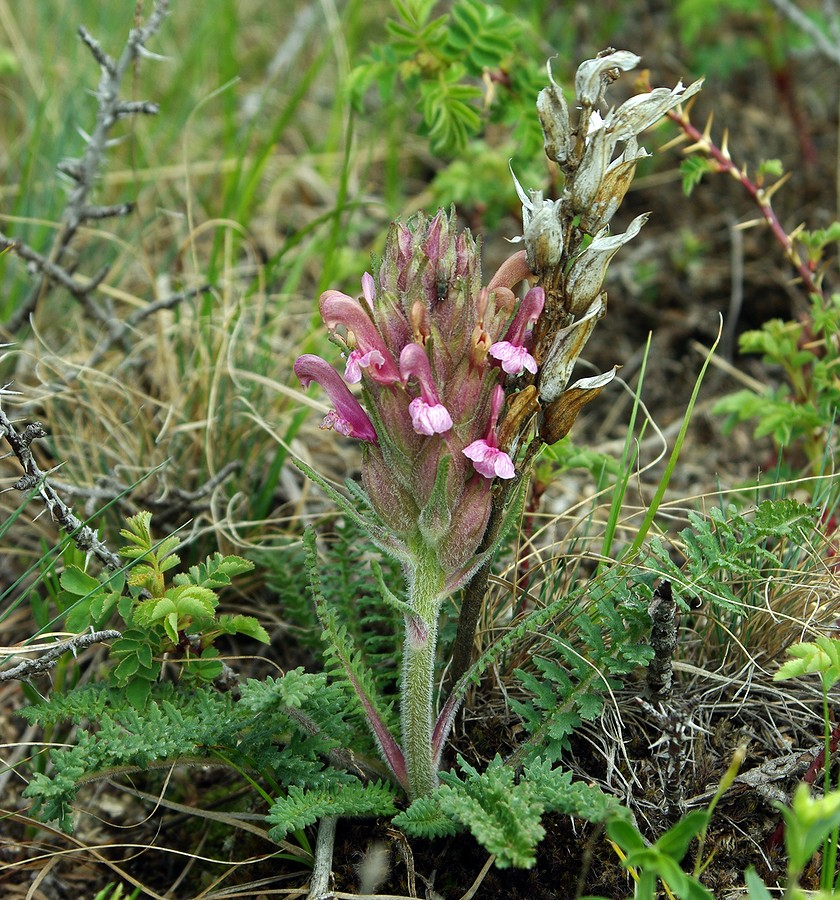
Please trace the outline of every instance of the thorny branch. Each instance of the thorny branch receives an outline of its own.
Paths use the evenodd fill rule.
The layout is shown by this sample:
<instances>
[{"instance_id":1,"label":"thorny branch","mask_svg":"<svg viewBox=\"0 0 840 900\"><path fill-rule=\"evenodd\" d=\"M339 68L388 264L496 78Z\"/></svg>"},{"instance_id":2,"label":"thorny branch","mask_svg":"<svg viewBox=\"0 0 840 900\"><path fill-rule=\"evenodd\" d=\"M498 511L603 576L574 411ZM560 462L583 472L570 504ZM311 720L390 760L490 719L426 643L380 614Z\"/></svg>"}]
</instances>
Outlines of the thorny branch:
<instances>
[{"instance_id":1,"label":"thorny branch","mask_svg":"<svg viewBox=\"0 0 840 900\"><path fill-rule=\"evenodd\" d=\"M815 270L799 255L791 237L783 227L771 205L771 197L787 179L780 179L768 188L764 188L750 179L745 170L740 168L733 162L728 149L726 137L719 148L711 139L711 119L702 133L681 109L667 112L668 117L678 125L685 136L694 142L688 147L684 148L683 153L700 152L706 154L716 165L720 172L725 172L738 181L755 203L777 242L781 245L786 257L798 273L807 292L824 298L824 293L821 287L815 280Z\"/></svg>"},{"instance_id":2,"label":"thorny branch","mask_svg":"<svg viewBox=\"0 0 840 900\"><path fill-rule=\"evenodd\" d=\"M145 25L131 30L119 59L112 59L84 27L79 27L79 35L99 65L102 73L96 95L98 106L95 128L87 138L85 150L81 158L64 160L58 170L75 184L70 193L62 218L62 224L48 256L44 257L21 242L12 240L0 233L0 249L8 249L35 267L42 277L24 302L6 324L6 329L13 334L27 321L52 281L63 284L77 299L86 299L107 275L107 268L85 284L78 282L64 266L65 252L80 228L85 222L117 215L128 215L134 208L132 203L103 206L91 204L89 200L106 152L110 145L109 134L119 120L136 114L155 115L158 111L157 105L148 101L126 101L119 99L123 78L131 65L140 57L154 57L145 47L146 42L160 29L169 7L169 0L156 0Z\"/></svg>"},{"instance_id":3,"label":"thorny branch","mask_svg":"<svg viewBox=\"0 0 840 900\"><path fill-rule=\"evenodd\" d=\"M113 640L121 637L121 632L114 630L105 630L86 634L77 635L70 639L57 643L40 656L33 659L25 660L13 668L0 672L0 683L12 680L25 680L42 674L55 666L61 656L69 650L75 655L78 651L86 648L95 643ZM23 647L20 651L26 651L27 647Z\"/></svg>"},{"instance_id":4,"label":"thorny branch","mask_svg":"<svg viewBox=\"0 0 840 900\"><path fill-rule=\"evenodd\" d=\"M27 425L23 432L19 432L0 408L0 435L9 445L14 456L18 459L25 473L11 488L22 491L36 489L47 508L53 521L69 536L81 551L92 554L109 570L114 571L121 567L120 557L111 551L99 538L95 530L82 522L64 502L47 480L47 474L37 464L31 450L31 445L35 440L45 437L47 433L41 424L36 422Z\"/></svg>"}]
</instances>

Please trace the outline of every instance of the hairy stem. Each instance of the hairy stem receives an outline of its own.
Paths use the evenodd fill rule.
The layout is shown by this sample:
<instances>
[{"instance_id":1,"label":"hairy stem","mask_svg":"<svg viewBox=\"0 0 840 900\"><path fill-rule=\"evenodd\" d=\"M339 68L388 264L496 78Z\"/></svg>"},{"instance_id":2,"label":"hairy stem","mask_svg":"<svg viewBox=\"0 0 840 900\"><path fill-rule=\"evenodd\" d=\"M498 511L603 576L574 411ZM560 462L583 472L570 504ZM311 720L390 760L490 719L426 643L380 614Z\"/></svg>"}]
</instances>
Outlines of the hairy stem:
<instances>
[{"instance_id":1,"label":"hairy stem","mask_svg":"<svg viewBox=\"0 0 840 900\"><path fill-rule=\"evenodd\" d=\"M439 611L444 592L445 575L432 550L424 547L410 581L409 590L409 603L415 612L405 617L406 633L403 660L401 713L403 748L407 770L409 795L412 799L429 794L437 785L437 762L432 743L433 721L433 698L435 674L435 658Z\"/></svg>"}]
</instances>

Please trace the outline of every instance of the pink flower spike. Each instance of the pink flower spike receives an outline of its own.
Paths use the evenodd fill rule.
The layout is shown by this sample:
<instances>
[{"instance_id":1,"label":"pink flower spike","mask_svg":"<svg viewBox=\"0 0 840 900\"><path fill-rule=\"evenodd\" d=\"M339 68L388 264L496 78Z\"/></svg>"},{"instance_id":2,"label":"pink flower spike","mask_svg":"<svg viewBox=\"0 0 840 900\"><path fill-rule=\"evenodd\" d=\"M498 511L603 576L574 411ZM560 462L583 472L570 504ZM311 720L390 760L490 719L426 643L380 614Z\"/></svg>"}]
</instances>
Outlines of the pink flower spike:
<instances>
[{"instance_id":1,"label":"pink flower spike","mask_svg":"<svg viewBox=\"0 0 840 900\"><path fill-rule=\"evenodd\" d=\"M421 394L408 405L412 421L412 425L416 433L426 435L441 434L450 430L453 424L450 414L440 400L435 388L429 361L424 349L419 344L409 343L403 349L400 356L400 370L405 380L414 377L419 384Z\"/></svg>"},{"instance_id":2,"label":"pink flower spike","mask_svg":"<svg viewBox=\"0 0 840 900\"><path fill-rule=\"evenodd\" d=\"M363 296L370 310L373 311L374 307L375 289L374 279L370 273L365 272L361 280Z\"/></svg>"},{"instance_id":3,"label":"pink flower spike","mask_svg":"<svg viewBox=\"0 0 840 900\"><path fill-rule=\"evenodd\" d=\"M373 380L381 384L392 384L402 381L397 365L370 317L360 303L347 295L335 290L328 290L322 294L319 303L322 319L329 330L333 331L340 325L345 327L352 335L355 342L354 349L363 357L375 350L381 354L382 362L371 360L367 372Z\"/></svg>"},{"instance_id":4,"label":"pink flower spike","mask_svg":"<svg viewBox=\"0 0 840 900\"><path fill-rule=\"evenodd\" d=\"M304 389L314 381L318 382L328 395L335 408L327 414L322 423L322 428L331 428L344 435L373 443L378 443L377 435L372 423L363 408L349 390L337 372L324 360L316 355L304 354L297 359L294 365L294 370Z\"/></svg>"},{"instance_id":5,"label":"pink flower spike","mask_svg":"<svg viewBox=\"0 0 840 900\"><path fill-rule=\"evenodd\" d=\"M379 350L372 350L367 353L363 354L356 350L352 350L348 356L344 377L348 383L353 384L360 382L362 378L362 368L367 368L373 365L381 367L385 364L385 360Z\"/></svg>"},{"instance_id":6,"label":"pink flower spike","mask_svg":"<svg viewBox=\"0 0 840 900\"><path fill-rule=\"evenodd\" d=\"M481 439L470 444L462 451L465 456L473 461L474 467L478 473L487 478L499 477L505 479L509 479L515 477L515 469L509 455L497 447L491 446L487 440Z\"/></svg>"}]
</instances>

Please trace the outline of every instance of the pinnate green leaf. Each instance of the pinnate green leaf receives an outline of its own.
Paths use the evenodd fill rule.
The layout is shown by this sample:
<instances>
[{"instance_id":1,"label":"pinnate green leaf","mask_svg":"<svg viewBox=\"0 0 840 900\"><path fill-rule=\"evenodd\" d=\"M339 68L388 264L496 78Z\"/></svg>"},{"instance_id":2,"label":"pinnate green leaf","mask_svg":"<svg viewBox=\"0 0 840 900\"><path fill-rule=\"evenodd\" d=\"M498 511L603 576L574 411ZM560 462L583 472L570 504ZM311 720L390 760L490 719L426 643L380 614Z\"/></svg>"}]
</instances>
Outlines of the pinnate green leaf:
<instances>
[{"instance_id":1,"label":"pinnate green leaf","mask_svg":"<svg viewBox=\"0 0 840 900\"><path fill-rule=\"evenodd\" d=\"M818 635L813 642L798 643L788 648L786 653L793 658L782 665L773 677L775 681L785 680L808 674L820 674L825 688L829 689L840 680L840 640L822 635Z\"/></svg>"},{"instance_id":2,"label":"pinnate green leaf","mask_svg":"<svg viewBox=\"0 0 840 900\"><path fill-rule=\"evenodd\" d=\"M356 780L349 780L344 783L327 785L321 788L304 789L294 785L289 787L287 796L276 800L268 813L267 821L274 826L269 832L273 840L281 840L290 832L296 831L313 824L324 816L362 817L391 816L396 812L394 789L381 782L362 783Z\"/></svg>"}]
</instances>

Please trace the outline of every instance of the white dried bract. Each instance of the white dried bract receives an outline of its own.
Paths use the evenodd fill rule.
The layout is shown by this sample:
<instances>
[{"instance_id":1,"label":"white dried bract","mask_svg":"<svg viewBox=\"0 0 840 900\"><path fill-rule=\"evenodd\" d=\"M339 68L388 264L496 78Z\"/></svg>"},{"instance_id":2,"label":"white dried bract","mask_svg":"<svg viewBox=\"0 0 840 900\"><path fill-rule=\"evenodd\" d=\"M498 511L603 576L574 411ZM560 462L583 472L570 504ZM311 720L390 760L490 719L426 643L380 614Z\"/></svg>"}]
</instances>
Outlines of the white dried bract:
<instances>
[{"instance_id":1,"label":"white dried bract","mask_svg":"<svg viewBox=\"0 0 840 900\"><path fill-rule=\"evenodd\" d=\"M634 219L623 234L609 235L607 225L598 233L589 245L574 261L568 275L565 286L569 311L574 315L578 315L588 308L590 304L600 291L609 263L621 247L637 235L648 218L648 214L642 214Z\"/></svg>"},{"instance_id":2,"label":"white dried bract","mask_svg":"<svg viewBox=\"0 0 840 900\"><path fill-rule=\"evenodd\" d=\"M626 71L633 69L641 61L640 57L628 51L612 51L606 55L586 61L580 65L577 71L575 81L575 90L578 101L582 106L595 107L603 100L603 93L607 86L607 81L612 79L605 78L614 68Z\"/></svg>"},{"instance_id":3,"label":"white dried bract","mask_svg":"<svg viewBox=\"0 0 840 900\"><path fill-rule=\"evenodd\" d=\"M568 326L557 331L545 360L539 371L538 389L540 401L544 404L549 404L558 398L566 388L576 361L599 319L606 315L605 293L595 298L584 315Z\"/></svg>"},{"instance_id":4,"label":"white dried bract","mask_svg":"<svg viewBox=\"0 0 840 900\"><path fill-rule=\"evenodd\" d=\"M577 120L572 122L568 104L547 65L549 84L538 95L537 108L543 132L546 156L558 164L564 176L563 192L558 200L544 199L541 191L526 192L514 177L515 188L522 203L523 233L527 262L538 284L547 288L541 328L535 329L534 357L540 362L535 384L541 409L540 437L550 444L566 435L580 408L596 396L613 377L614 372L577 382L571 389L567 387L576 361L599 319L606 313L606 295L602 285L610 262L617 252L638 234L647 219L646 214L635 217L623 234L611 234L609 225L630 187L638 161L648 155L636 137L701 89L702 80L685 87L680 81L674 88L658 88L633 97L614 109L601 107L610 84L641 61L639 56L628 51L610 49L597 58L585 61L578 68L575 80Z\"/></svg>"},{"instance_id":5,"label":"white dried bract","mask_svg":"<svg viewBox=\"0 0 840 900\"><path fill-rule=\"evenodd\" d=\"M581 230L589 234L595 234L608 224L623 200L635 174L636 163L649 155L645 149L639 147L635 137L627 141L625 149L607 168L594 196L587 205L579 209Z\"/></svg>"},{"instance_id":6,"label":"white dried bract","mask_svg":"<svg viewBox=\"0 0 840 900\"><path fill-rule=\"evenodd\" d=\"M543 130L545 151L548 158L558 163L563 168L570 157L573 146L573 137L571 132L569 110L561 88L557 85L553 78L550 61L547 62L547 71L550 84L539 93L537 100L537 111Z\"/></svg>"},{"instance_id":7,"label":"white dried bract","mask_svg":"<svg viewBox=\"0 0 840 900\"><path fill-rule=\"evenodd\" d=\"M701 78L686 89L680 81L673 89L658 88L646 93L633 96L616 109L609 112L604 122L604 127L613 133L617 140L625 140L641 133L653 125L668 112L694 95L701 89L703 82Z\"/></svg>"}]
</instances>

